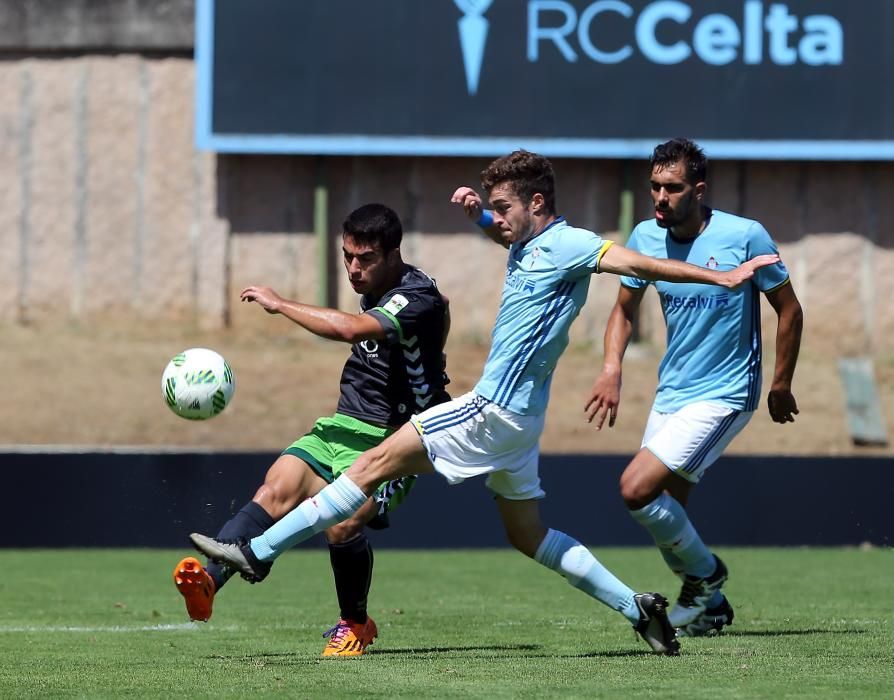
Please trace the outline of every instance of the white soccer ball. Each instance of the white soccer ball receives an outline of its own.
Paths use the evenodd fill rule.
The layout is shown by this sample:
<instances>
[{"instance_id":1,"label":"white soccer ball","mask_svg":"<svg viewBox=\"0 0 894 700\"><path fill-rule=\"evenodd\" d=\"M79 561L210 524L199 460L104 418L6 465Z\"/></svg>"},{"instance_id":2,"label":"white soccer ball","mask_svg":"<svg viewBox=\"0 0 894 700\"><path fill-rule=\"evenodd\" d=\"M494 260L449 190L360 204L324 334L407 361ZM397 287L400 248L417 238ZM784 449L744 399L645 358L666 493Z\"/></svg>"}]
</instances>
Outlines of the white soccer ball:
<instances>
[{"instance_id":1,"label":"white soccer ball","mask_svg":"<svg viewBox=\"0 0 894 700\"><path fill-rule=\"evenodd\" d=\"M220 354L212 350L201 348L192 348L179 353L171 359L164 371L161 384L163 396L170 409L179 416L191 420L204 420L219 414L225 409L232 397L235 389L235 380L232 370Z\"/></svg>"}]
</instances>

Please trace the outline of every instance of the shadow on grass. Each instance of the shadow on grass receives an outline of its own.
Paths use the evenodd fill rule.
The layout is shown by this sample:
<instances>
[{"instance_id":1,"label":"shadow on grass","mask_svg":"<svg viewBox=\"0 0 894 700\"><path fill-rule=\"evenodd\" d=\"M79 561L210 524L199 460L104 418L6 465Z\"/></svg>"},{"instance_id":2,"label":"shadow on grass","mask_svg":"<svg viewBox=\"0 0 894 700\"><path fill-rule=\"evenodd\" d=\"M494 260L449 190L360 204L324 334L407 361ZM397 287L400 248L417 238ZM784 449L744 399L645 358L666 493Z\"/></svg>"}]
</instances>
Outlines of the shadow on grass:
<instances>
[{"instance_id":1,"label":"shadow on grass","mask_svg":"<svg viewBox=\"0 0 894 700\"><path fill-rule=\"evenodd\" d=\"M724 630L722 634L717 636L728 637L777 637L796 636L819 635L848 635L865 634L869 630L862 629L840 630L818 629L797 629L793 630L734 630L728 631Z\"/></svg>"},{"instance_id":2,"label":"shadow on grass","mask_svg":"<svg viewBox=\"0 0 894 700\"><path fill-rule=\"evenodd\" d=\"M457 652L461 654L479 652L532 652L542 650L542 644L507 644L505 645L484 645L417 647L372 649L367 656L384 657L406 657ZM319 656L306 656L293 652L285 653L267 653L243 655L211 655L211 659L248 662L263 662L268 665L278 665L282 666L316 664L327 660ZM866 629L846 630L808 629L794 629L792 630L754 630L724 631L719 637L777 637L819 635L851 635L868 633ZM645 649L628 649L624 650L598 651L576 654L555 654L543 653L516 655L527 658L626 658L652 656L653 653ZM699 639L713 639L717 637L703 637ZM506 654L507 658L516 654Z\"/></svg>"},{"instance_id":3,"label":"shadow on grass","mask_svg":"<svg viewBox=\"0 0 894 700\"><path fill-rule=\"evenodd\" d=\"M481 645L395 648L376 650L371 650L369 656L406 656L455 652L469 652L492 651L499 652L532 651L540 649L542 645L524 644L513 645ZM261 661L273 665L283 665L302 664L310 662L315 663L322 660L322 657L316 656L309 658L297 653L265 653L245 655L213 655L207 658L219 660L234 661Z\"/></svg>"},{"instance_id":4,"label":"shadow on grass","mask_svg":"<svg viewBox=\"0 0 894 700\"><path fill-rule=\"evenodd\" d=\"M393 648L377 650L373 650L376 655L408 655L434 653L478 651L496 651L500 652L509 651L530 651L540 649L543 645L527 644L508 644L504 645L480 645L458 646L429 647Z\"/></svg>"}]
</instances>

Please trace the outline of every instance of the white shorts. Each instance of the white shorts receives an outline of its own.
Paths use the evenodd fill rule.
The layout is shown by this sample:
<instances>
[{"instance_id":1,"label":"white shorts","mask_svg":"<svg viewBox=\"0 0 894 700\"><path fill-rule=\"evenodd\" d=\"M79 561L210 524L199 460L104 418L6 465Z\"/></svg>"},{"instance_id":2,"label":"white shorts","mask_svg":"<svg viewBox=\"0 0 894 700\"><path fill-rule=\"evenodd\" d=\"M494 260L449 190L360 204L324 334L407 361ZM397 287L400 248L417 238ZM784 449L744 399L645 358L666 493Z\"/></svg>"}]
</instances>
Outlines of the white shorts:
<instances>
[{"instance_id":1,"label":"white shorts","mask_svg":"<svg viewBox=\"0 0 894 700\"><path fill-rule=\"evenodd\" d=\"M716 461L722 452L749 421L754 412L741 412L714 401L703 401L690 404L673 413L660 413L653 410L650 414L643 438L642 444L670 469L678 475L694 483L698 482L707 468Z\"/></svg>"},{"instance_id":2,"label":"white shorts","mask_svg":"<svg viewBox=\"0 0 894 700\"><path fill-rule=\"evenodd\" d=\"M486 485L498 495L511 500L524 500L542 498L545 494L541 487L538 471L539 453L539 440L544 424L544 416L525 416L506 410L472 392L413 416L410 420L416 429L434 467L452 486L472 477L488 474Z\"/></svg>"}]
</instances>

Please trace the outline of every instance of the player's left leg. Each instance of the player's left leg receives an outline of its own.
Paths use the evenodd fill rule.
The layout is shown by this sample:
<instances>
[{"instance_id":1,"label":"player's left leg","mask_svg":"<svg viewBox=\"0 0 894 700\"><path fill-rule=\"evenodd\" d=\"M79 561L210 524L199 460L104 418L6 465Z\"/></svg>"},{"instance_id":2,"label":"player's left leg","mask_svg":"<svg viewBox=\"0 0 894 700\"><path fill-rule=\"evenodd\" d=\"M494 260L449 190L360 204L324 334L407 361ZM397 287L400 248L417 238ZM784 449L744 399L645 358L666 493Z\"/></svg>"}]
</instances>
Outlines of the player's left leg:
<instances>
[{"instance_id":1,"label":"player's left leg","mask_svg":"<svg viewBox=\"0 0 894 700\"><path fill-rule=\"evenodd\" d=\"M673 628L667 619L665 598L655 593L636 593L601 564L585 546L563 532L545 527L540 519L538 499L512 500L498 496L496 500L508 539L513 546L542 565L562 575L571 585L625 616L655 653L663 655L679 655L679 645Z\"/></svg>"},{"instance_id":2,"label":"player's left leg","mask_svg":"<svg viewBox=\"0 0 894 700\"><path fill-rule=\"evenodd\" d=\"M330 559L340 611L340 617L336 624L324 634L328 641L323 651L323 656L361 656L378 634L377 626L367 612L367 604L372 578L374 559L372 546L364 532L366 523L378 514L378 505L372 498L351 518L327 529L325 533L329 548Z\"/></svg>"},{"instance_id":3,"label":"player's left leg","mask_svg":"<svg viewBox=\"0 0 894 700\"><path fill-rule=\"evenodd\" d=\"M637 594L601 564L586 547L565 533L545 527L540 518L539 501L546 495L541 487L538 470L539 454L536 425L526 425L527 418L514 417L522 434L533 441L521 449L506 452L493 458L498 469L489 475L487 485L497 496L496 501L508 539L515 548L544 566L560 574L573 586L625 616L656 654L675 655L679 653L679 643L666 615L666 599L655 593Z\"/></svg>"},{"instance_id":4,"label":"player's left leg","mask_svg":"<svg viewBox=\"0 0 894 700\"><path fill-rule=\"evenodd\" d=\"M670 567L683 581L681 592L670 614L671 623L680 630L691 627L709 608L718 613L713 624L726 619L732 623L732 610L720 590L727 579L727 569L723 562L708 549L694 528L684 508L693 486L748 421L751 414L739 412L712 402L697 402L673 414L651 414L643 442L644 446L624 471L621 478L621 493L634 519L649 531Z\"/></svg>"}]
</instances>

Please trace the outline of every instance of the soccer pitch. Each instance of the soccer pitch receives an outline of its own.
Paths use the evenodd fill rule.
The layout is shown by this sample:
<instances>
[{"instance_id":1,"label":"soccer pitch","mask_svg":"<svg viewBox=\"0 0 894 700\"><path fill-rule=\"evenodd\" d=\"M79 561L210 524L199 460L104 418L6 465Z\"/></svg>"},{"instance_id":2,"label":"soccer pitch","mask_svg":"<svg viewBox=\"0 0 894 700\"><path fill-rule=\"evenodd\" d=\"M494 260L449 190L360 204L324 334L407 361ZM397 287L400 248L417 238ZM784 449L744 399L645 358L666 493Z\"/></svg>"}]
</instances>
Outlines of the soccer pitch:
<instances>
[{"instance_id":1,"label":"soccer pitch","mask_svg":"<svg viewBox=\"0 0 894 700\"><path fill-rule=\"evenodd\" d=\"M378 550L370 608L381 634L368 655L353 659L321 659L322 633L337 620L337 611L327 553L319 549L292 551L277 562L268 580L255 586L233 579L217 598L210 623L187 623L182 600L171 582L171 569L188 550L2 550L0 555L4 576L0 583L0 696L165 697L559 697L765 698L890 697L894 694L894 553L889 549L719 549L732 574L725 590L736 609L735 623L724 636L708 639L684 639L680 658L654 657L619 615L591 601L557 576L510 550L424 551ZM677 585L653 549L597 549L598 557L634 588L676 595Z\"/></svg>"}]
</instances>

